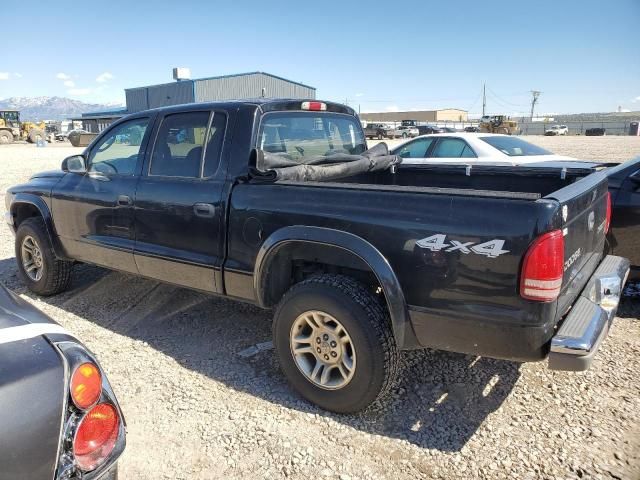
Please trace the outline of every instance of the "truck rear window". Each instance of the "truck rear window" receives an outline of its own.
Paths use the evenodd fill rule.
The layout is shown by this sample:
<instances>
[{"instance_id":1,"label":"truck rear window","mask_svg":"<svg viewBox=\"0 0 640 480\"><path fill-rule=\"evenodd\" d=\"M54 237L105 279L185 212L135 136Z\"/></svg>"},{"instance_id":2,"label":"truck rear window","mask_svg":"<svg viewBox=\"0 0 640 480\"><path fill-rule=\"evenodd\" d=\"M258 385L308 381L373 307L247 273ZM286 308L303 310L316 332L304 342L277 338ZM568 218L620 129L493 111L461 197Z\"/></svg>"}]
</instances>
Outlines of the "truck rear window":
<instances>
[{"instance_id":1,"label":"truck rear window","mask_svg":"<svg viewBox=\"0 0 640 480\"><path fill-rule=\"evenodd\" d=\"M356 155L365 151L366 147L360 124L356 118L350 115L320 112L275 112L264 114L260 128L258 138L258 148L266 152L285 154L293 159L301 159L305 157L329 155L339 153Z\"/></svg>"},{"instance_id":2,"label":"truck rear window","mask_svg":"<svg viewBox=\"0 0 640 480\"><path fill-rule=\"evenodd\" d=\"M480 137L480 139L508 156L523 156L550 155L552 153L542 148L515 137L499 135L501 136L488 136Z\"/></svg>"}]
</instances>

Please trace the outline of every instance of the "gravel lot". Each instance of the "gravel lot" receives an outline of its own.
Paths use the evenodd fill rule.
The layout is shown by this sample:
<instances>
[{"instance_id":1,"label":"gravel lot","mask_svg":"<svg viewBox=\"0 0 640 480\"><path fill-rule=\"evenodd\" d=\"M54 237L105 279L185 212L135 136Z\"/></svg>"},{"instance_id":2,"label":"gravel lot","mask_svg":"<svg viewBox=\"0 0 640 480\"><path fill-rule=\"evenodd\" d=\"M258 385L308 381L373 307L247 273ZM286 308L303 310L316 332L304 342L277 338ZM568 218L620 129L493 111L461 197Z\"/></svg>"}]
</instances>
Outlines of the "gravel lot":
<instances>
[{"instance_id":1,"label":"gravel lot","mask_svg":"<svg viewBox=\"0 0 640 480\"><path fill-rule=\"evenodd\" d=\"M506 479L640 478L640 321L640 288L634 285L620 307L619 316L591 371L579 374L549 372L544 364L523 364L431 351L405 353L403 379L384 408L361 415L347 416L328 414L303 401L290 390L279 371L272 350L262 349L247 358L238 353L270 339L270 314L253 307L89 266L77 266L71 291L53 298L38 298L26 292L16 275L12 235L4 226L0 230L0 280L78 335L101 359L128 420L128 447L120 462L122 479L252 478L403 479L427 478ZM66 146L49 146L16 145L0 147L0 197L8 186L24 181L35 171L57 168L65 156L81 150ZM558 153L591 159L624 160L640 154L640 137L531 137L527 138Z\"/></svg>"}]
</instances>

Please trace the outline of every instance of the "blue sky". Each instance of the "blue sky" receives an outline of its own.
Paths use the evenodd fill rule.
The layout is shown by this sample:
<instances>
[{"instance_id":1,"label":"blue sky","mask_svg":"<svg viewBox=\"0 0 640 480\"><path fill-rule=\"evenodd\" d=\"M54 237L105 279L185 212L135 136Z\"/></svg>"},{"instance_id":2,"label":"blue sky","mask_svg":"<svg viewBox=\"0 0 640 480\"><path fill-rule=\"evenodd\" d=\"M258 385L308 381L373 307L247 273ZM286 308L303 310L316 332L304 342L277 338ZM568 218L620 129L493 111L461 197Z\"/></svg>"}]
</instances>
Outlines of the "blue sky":
<instances>
[{"instance_id":1,"label":"blue sky","mask_svg":"<svg viewBox=\"0 0 640 480\"><path fill-rule=\"evenodd\" d=\"M4 2L3 13L3 37L11 46L0 59L0 97L53 95L66 96L89 102L124 102L124 88L171 81L171 67L188 66L194 78L261 70L317 87L318 98L343 101L364 111L424 109L454 107L480 112L482 82L487 82L488 112L515 114L528 111L531 89L543 91L537 109L542 113L613 111L619 107L640 111L640 0L511 1L346 1L187 1L128 1L87 2L93 9L76 2L42 2L42 8L25 8L23 2Z\"/></svg>"}]
</instances>

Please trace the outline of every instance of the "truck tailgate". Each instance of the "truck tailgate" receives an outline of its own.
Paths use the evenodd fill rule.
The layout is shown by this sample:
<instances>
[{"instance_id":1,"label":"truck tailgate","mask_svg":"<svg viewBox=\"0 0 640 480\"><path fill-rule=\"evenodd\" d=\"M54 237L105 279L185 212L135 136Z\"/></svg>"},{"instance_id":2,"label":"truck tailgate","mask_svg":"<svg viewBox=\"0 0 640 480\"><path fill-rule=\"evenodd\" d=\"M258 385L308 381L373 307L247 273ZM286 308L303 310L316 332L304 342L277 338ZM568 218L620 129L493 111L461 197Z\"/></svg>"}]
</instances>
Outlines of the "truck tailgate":
<instances>
[{"instance_id":1,"label":"truck tailgate","mask_svg":"<svg viewBox=\"0 0 640 480\"><path fill-rule=\"evenodd\" d=\"M561 207L558 212L562 217L561 223L564 240L564 273L561 293L558 302L558 318L566 313L571 306L602 259L607 225L608 186L605 172L598 172L590 175L545 197L559 202Z\"/></svg>"}]
</instances>

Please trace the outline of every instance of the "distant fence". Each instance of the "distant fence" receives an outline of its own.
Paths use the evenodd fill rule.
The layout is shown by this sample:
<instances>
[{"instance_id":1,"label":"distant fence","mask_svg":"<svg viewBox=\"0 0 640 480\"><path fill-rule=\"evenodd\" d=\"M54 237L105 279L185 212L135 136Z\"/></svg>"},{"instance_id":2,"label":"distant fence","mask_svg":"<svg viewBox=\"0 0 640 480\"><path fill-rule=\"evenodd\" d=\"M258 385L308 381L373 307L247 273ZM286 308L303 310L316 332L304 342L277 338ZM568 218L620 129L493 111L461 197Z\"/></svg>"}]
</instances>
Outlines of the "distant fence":
<instances>
[{"instance_id":1,"label":"distant fence","mask_svg":"<svg viewBox=\"0 0 640 480\"><path fill-rule=\"evenodd\" d=\"M633 120L627 121L580 121L558 122L548 122L550 123L539 122L521 121L518 126L520 134L527 135L544 135L545 131L550 129L552 125L566 125L570 135L584 135L586 130L592 128L604 128L607 135L629 135L630 125Z\"/></svg>"},{"instance_id":2,"label":"distant fence","mask_svg":"<svg viewBox=\"0 0 640 480\"><path fill-rule=\"evenodd\" d=\"M584 135L586 130L592 128L604 128L607 135L629 135L630 128L630 124L634 121L640 120L632 119L625 121L569 121L565 122L557 121L545 123L546 122L532 122L528 120L515 119L518 123L518 128L517 133L524 135L544 135L545 131L550 130L552 125L566 125L568 128L569 135ZM434 121L432 122L419 122L422 124L443 127L448 127L463 131L465 127L479 127L479 121L468 121L464 122L456 121ZM370 121L367 123L381 123L392 124L396 126L400 125L400 122L378 122Z\"/></svg>"}]
</instances>

